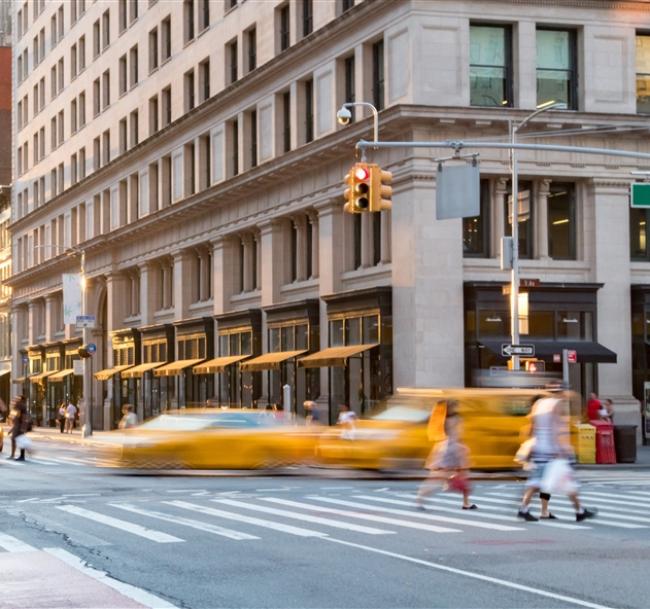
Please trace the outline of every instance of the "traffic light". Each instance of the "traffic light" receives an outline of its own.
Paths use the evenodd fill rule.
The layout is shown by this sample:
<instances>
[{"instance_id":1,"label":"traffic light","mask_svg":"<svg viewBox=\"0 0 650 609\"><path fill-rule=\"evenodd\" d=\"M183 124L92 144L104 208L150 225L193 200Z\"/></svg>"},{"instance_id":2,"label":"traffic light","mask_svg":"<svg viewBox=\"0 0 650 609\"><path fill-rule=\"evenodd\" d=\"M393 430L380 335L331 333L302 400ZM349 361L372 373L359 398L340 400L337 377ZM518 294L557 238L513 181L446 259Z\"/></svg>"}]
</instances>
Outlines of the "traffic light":
<instances>
[{"instance_id":1,"label":"traffic light","mask_svg":"<svg viewBox=\"0 0 650 609\"><path fill-rule=\"evenodd\" d=\"M543 360L535 359L530 359L525 361L525 369L527 372L536 373L545 372L545 363Z\"/></svg>"},{"instance_id":2,"label":"traffic light","mask_svg":"<svg viewBox=\"0 0 650 609\"><path fill-rule=\"evenodd\" d=\"M371 179L372 175L369 163L355 163L349 172L345 177L345 183L348 187L344 193L345 200L344 211L348 213L361 213L370 211Z\"/></svg>"},{"instance_id":3,"label":"traffic light","mask_svg":"<svg viewBox=\"0 0 650 609\"><path fill-rule=\"evenodd\" d=\"M370 194L371 192L370 205L370 211L374 212L378 212L391 209L392 205L391 199L392 197L392 173L387 171L382 170L378 165L372 165L371 170L372 176Z\"/></svg>"},{"instance_id":4,"label":"traffic light","mask_svg":"<svg viewBox=\"0 0 650 609\"><path fill-rule=\"evenodd\" d=\"M383 171L377 164L361 163L355 163L343 180L347 186L344 195L345 201L344 212L351 213L378 212L391 209L392 185L392 174L387 171Z\"/></svg>"}]
</instances>

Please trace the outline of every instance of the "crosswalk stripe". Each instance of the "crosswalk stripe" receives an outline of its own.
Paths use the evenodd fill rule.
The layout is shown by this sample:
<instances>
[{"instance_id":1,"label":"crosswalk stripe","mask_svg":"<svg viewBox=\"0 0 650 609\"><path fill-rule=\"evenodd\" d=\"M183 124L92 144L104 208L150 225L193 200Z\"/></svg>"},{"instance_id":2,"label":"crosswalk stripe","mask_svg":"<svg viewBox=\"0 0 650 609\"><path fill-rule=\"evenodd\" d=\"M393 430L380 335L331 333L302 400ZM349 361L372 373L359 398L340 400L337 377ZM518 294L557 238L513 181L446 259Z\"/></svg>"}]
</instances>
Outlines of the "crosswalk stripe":
<instances>
[{"instance_id":1,"label":"crosswalk stripe","mask_svg":"<svg viewBox=\"0 0 650 609\"><path fill-rule=\"evenodd\" d=\"M520 531L526 529L509 525L502 525L494 523L488 523L459 518L418 513L413 510L409 511L401 509L395 509L368 504L323 497L311 496L309 499L321 501L334 504L369 510L389 513L399 515L405 515L421 519L473 527L502 531Z\"/></svg>"},{"instance_id":2,"label":"crosswalk stripe","mask_svg":"<svg viewBox=\"0 0 650 609\"><path fill-rule=\"evenodd\" d=\"M64 505L62 506L56 506L57 509L127 532L159 543L183 542L184 540L166 533L151 529L126 521L102 514L76 506L70 505Z\"/></svg>"},{"instance_id":3,"label":"crosswalk stripe","mask_svg":"<svg viewBox=\"0 0 650 609\"><path fill-rule=\"evenodd\" d=\"M487 516L483 510L488 510L502 512L507 512L510 516L499 516L499 517L513 522L515 518L513 509L511 507L487 505L483 502L481 497L475 497L480 504L481 516ZM540 521L537 523L541 526L571 530L589 529L592 527L588 526L552 521ZM442 503L448 505L457 505L457 499L446 498L442 498L438 496L424 498L428 506L431 503ZM416 494L411 494L399 493L397 496L408 498L415 500Z\"/></svg>"},{"instance_id":4,"label":"crosswalk stripe","mask_svg":"<svg viewBox=\"0 0 650 609\"><path fill-rule=\"evenodd\" d=\"M317 505L301 502L270 497L266 498L262 498L262 500L291 507L339 515L348 518L353 518L397 526L422 530L438 533L457 533L461 530L435 525L422 523L373 514L359 514L346 510Z\"/></svg>"},{"instance_id":5,"label":"crosswalk stripe","mask_svg":"<svg viewBox=\"0 0 650 609\"><path fill-rule=\"evenodd\" d=\"M650 499L645 499L633 497L629 497L623 494L614 494L591 491L580 492L580 497L589 497L602 502L622 505L643 508L647 510L650 506Z\"/></svg>"},{"instance_id":6,"label":"crosswalk stripe","mask_svg":"<svg viewBox=\"0 0 650 609\"><path fill-rule=\"evenodd\" d=\"M633 490L628 490L627 493L634 495L639 495L645 497L650 497L650 492L639 491Z\"/></svg>"},{"instance_id":7,"label":"crosswalk stripe","mask_svg":"<svg viewBox=\"0 0 650 609\"><path fill-rule=\"evenodd\" d=\"M29 545L14 537L4 533L0 532L0 547L11 553L22 552L28 552L37 551L37 549Z\"/></svg>"},{"instance_id":8,"label":"crosswalk stripe","mask_svg":"<svg viewBox=\"0 0 650 609\"><path fill-rule=\"evenodd\" d=\"M235 507L241 507L252 510L300 520L317 524L373 535L394 534L394 531L353 524L312 515L298 513L286 510L264 506L256 505L230 499L215 499L214 502Z\"/></svg>"},{"instance_id":9,"label":"crosswalk stripe","mask_svg":"<svg viewBox=\"0 0 650 609\"><path fill-rule=\"evenodd\" d=\"M615 513L599 511L599 518L590 521L590 524L594 524L622 528L632 529L647 528L646 525L621 522L621 520L635 520L635 518ZM574 509L568 501L562 498L553 497L551 501L553 506L550 511L566 512L575 513ZM520 498L515 495L510 495L503 493L489 493L494 496L501 497L510 498L511 500L502 499L498 500L486 497L481 498L484 501L491 501L513 505L513 500L515 501ZM602 517L609 518L613 518L613 520L603 520ZM559 503L568 506L564 507L556 505Z\"/></svg>"},{"instance_id":10,"label":"crosswalk stripe","mask_svg":"<svg viewBox=\"0 0 650 609\"><path fill-rule=\"evenodd\" d=\"M152 510L147 510L128 504L123 504L111 503L110 506L133 513L192 528L224 537L235 540L252 540L259 539L259 537L245 533L222 527L216 525L178 516L173 516L160 512Z\"/></svg>"},{"instance_id":11,"label":"crosswalk stripe","mask_svg":"<svg viewBox=\"0 0 650 609\"><path fill-rule=\"evenodd\" d=\"M213 516L237 521L294 535L302 537L324 537L328 535L325 533L275 522L267 520L231 512L178 500L166 501L163 503L177 507Z\"/></svg>"}]
</instances>

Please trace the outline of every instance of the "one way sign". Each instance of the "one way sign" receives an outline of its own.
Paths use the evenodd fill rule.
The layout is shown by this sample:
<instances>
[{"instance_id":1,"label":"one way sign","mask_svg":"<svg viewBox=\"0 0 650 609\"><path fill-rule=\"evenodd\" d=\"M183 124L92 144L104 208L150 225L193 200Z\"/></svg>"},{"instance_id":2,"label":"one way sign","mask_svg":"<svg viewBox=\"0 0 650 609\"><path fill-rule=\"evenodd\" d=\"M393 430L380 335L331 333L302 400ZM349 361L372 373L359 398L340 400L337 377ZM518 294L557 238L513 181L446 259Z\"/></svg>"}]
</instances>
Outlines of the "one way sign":
<instances>
[{"instance_id":1,"label":"one way sign","mask_svg":"<svg viewBox=\"0 0 650 609\"><path fill-rule=\"evenodd\" d=\"M532 345L513 345L505 343L501 345L501 355L505 357L518 356L524 356L531 357L535 355L535 346L531 344Z\"/></svg>"}]
</instances>

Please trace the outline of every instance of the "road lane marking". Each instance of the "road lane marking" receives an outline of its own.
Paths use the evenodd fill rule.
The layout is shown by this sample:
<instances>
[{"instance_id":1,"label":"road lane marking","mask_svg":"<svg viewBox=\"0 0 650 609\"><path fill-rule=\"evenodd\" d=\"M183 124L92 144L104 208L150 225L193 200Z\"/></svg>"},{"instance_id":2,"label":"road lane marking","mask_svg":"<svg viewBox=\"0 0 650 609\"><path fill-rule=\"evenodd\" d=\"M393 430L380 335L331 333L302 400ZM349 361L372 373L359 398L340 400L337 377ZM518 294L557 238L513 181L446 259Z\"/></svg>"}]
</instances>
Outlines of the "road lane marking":
<instances>
[{"instance_id":1,"label":"road lane marking","mask_svg":"<svg viewBox=\"0 0 650 609\"><path fill-rule=\"evenodd\" d=\"M75 515L118 529L150 540L159 543L165 543L184 542L184 540L166 533L151 529L126 521L85 509L77 506L69 505L56 506L56 509Z\"/></svg>"},{"instance_id":2,"label":"road lane marking","mask_svg":"<svg viewBox=\"0 0 650 609\"><path fill-rule=\"evenodd\" d=\"M555 600L565 602L589 609L614 609L614 608L573 597L541 589L507 580L433 562L357 543L329 537L324 540L346 546L382 555L431 568L437 570L477 580Z\"/></svg>"},{"instance_id":3,"label":"road lane marking","mask_svg":"<svg viewBox=\"0 0 650 609\"><path fill-rule=\"evenodd\" d=\"M348 523L323 517L299 513L281 509L247 503L229 499L215 499L214 502L235 507L241 507L252 510L313 523L373 535L395 534L395 532L383 529Z\"/></svg>"},{"instance_id":4,"label":"road lane marking","mask_svg":"<svg viewBox=\"0 0 650 609\"><path fill-rule=\"evenodd\" d=\"M235 540L254 540L259 539L259 537L245 533L229 529L216 525L178 516L173 516L152 510L146 510L129 504L109 503L110 506L123 510L164 521L185 526L206 532L222 536Z\"/></svg>"},{"instance_id":5,"label":"road lane marking","mask_svg":"<svg viewBox=\"0 0 650 609\"><path fill-rule=\"evenodd\" d=\"M22 552L31 552L38 550L34 547L29 545L14 537L4 533L0 532L0 547L11 553Z\"/></svg>"},{"instance_id":6,"label":"road lane marking","mask_svg":"<svg viewBox=\"0 0 650 609\"><path fill-rule=\"evenodd\" d=\"M45 552L57 558L71 567L78 571L115 590L121 594L148 608L155 609L178 609L178 607L147 591L117 580L109 576L106 572L95 569L89 566L76 556L61 548L44 548Z\"/></svg>"},{"instance_id":7,"label":"road lane marking","mask_svg":"<svg viewBox=\"0 0 650 609\"><path fill-rule=\"evenodd\" d=\"M326 537L327 534L312 530L279 523L254 517L239 514L210 507L189 503L188 502L175 500L162 502L177 507L217 517L228 519L266 528L302 537Z\"/></svg>"},{"instance_id":8,"label":"road lane marking","mask_svg":"<svg viewBox=\"0 0 650 609\"><path fill-rule=\"evenodd\" d=\"M348 518L353 518L391 525L428 531L438 533L460 533L460 530L441 526L410 521L384 516L373 514L360 514L341 509L334 508L295 501L276 498L261 498L261 500L286 506L339 515Z\"/></svg>"},{"instance_id":9,"label":"road lane marking","mask_svg":"<svg viewBox=\"0 0 650 609\"><path fill-rule=\"evenodd\" d=\"M571 530L589 529L592 527L582 525L563 523L565 522L545 521L539 521L536 525L554 528L566 529ZM511 515L505 518L514 521L515 517L512 507L485 505L482 497L476 498L480 503L481 514L485 510L489 510L509 513ZM441 503L447 505L458 505L458 500L449 498L448 499L437 497L428 497L423 500L428 503ZM417 495L413 494L398 494L397 496L408 498L414 501Z\"/></svg>"},{"instance_id":10,"label":"road lane marking","mask_svg":"<svg viewBox=\"0 0 650 609\"><path fill-rule=\"evenodd\" d=\"M645 525L620 522L620 520L628 520L632 518L615 513L611 513L599 511L599 517L589 520L590 525L612 526L618 528L634 529L649 528ZM551 511L554 511L575 514L575 510L567 500L556 498L551 498ZM520 498L504 494L490 493L504 497L510 497L514 498L510 500L502 499L497 499L483 496L480 500L491 502L517 506L518 502L512 500ZM614 520L602 520L603 515L607 518L614 518ZM558 503L572 507L567 507L557 506Z\"/></svg>"},{"instance_id":11,"label":"road lane marking","mask_svg":"<svg viewBox=\"0 0 650 609\"><path fill-rule=\"evenodd\" d=\"M634 497L629 497L623 494L613 494L590 491L580 492L580 497L584 497L605 503L641 508L647 511L650 506L650 499L645 499ZM612 497L618 497L616 499Z\"/></svg>"},{"instance_id":12,"label":"road lane marking","mask_svg":"<svg viewBox=\"0 0 650 609\"><path fill-rule=\"evenodd\" d=\"M502 531L521 531L526 529L520 527L480 522L466 519L442 516L417 512L413 510L394 509L375 505L315 496L310 496L309 499L360 509L383 512L398 515L404 515L418 519L432 520L433 521L473 527Z\"/></svg>"}]
</instances>

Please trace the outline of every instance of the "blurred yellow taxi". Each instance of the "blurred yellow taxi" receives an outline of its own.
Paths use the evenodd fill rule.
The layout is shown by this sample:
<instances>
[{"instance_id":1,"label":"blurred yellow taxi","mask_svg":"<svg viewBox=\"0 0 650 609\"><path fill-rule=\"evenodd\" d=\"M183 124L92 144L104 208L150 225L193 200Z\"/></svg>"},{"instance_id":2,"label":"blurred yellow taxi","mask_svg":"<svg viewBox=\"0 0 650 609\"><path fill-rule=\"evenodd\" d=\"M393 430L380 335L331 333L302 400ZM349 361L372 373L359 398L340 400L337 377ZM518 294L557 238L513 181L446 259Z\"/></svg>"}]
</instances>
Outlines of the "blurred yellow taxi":
<instances>
[{"instance_id":1,"label":"blurred yellow taxi","mask_svg":"<svg viewBox=\"0 0 650 609\"><path fill-rule=\"evenodd\" d=\"M388 469L408 467L422 468L433 445L444 438L445 401L454 399L463 422L462 437L470 452L470 467L478 469L512 469L518 467L514 460L515 453L528 432L530 411L535 397L547 394L542 390L520 389L415 389L403 388L386 401L374 416L356 421L352 431L334 427L322 434L316 449L317 458L322 464L371 469Z\"/></svg>"},{"instance_id":2,"label":"blurred yellow taxi","mask_svg":"<svg viewBox=\"0 0 650 609\"><path fill-rule=\"evenodd\" d=\"M116 466L137 469L160 469L183 468L206 469L246 469L279 467L312 461L318 429L303 425L298 421L284 422L269 411L238 409L186 409L175 411L169 411L141 425L121 432L112 454Z\"/></svg>"}]
</instances>

